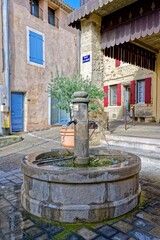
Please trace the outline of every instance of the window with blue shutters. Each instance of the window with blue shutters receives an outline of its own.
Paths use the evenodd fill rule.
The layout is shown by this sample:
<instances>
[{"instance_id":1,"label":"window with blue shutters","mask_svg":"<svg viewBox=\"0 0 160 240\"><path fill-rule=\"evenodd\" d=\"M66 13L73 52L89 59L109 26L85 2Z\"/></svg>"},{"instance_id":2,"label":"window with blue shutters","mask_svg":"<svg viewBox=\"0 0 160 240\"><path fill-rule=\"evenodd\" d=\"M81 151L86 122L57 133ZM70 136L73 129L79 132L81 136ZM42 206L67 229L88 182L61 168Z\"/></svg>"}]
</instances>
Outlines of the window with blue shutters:
<instances>
[{"instance_id":1,"label":"window with blue shutters","mask_svg":"<svg viewBox=\"0 0 160 240\"><path fill-rule=\"evenodd\" d=\"M27 57L28 63L35 65L43 66L43 68L45 64L44 53L44 34L41 33L32 29L28 28L27 30L28 36L28 55Z\"/></svg>"}]
</instances>

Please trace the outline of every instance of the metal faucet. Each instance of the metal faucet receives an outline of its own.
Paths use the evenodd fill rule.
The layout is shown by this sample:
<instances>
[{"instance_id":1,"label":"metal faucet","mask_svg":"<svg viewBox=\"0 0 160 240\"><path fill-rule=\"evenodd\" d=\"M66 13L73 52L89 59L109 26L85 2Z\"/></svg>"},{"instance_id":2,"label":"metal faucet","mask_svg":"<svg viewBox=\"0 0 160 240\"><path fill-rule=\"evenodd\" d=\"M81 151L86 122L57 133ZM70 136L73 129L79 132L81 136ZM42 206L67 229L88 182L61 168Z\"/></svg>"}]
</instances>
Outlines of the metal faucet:
<instances>
[{"instance_id":1,"label":"metal faucet","mask_svg":"<svg viewBox=\"0 0 160 240\"><path fill-rule=\"evenodd\" d=\"M73 123L75 126L77 124L77 120L75 119L76 120L69 121L67 124L67 126L71 125Z\"/></svg>"}]
</instances>

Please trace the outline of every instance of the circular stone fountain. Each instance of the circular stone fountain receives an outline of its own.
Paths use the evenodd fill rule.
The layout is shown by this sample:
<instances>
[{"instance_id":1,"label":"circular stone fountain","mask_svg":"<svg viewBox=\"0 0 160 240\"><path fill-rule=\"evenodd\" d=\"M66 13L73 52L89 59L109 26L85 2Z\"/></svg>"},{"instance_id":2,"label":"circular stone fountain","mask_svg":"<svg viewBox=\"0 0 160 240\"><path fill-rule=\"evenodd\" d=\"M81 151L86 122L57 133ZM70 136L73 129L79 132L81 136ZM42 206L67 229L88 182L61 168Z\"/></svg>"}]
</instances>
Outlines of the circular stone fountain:
<instances>
[{"instance_id":1,"label":"circular stone fountain","mask_svg":"<svg viewBox=\"0 0 160 240\"><path fill-rule=\"evenodd\" d=\"M56 149L46 153L32 154L28 155L22 162L22 169L24 176L24 182L22 186L21 200L24 208L33 215L49 220L71 223L82 222L98 222L117 217L126 213L133 209L138 205L140 192L139 177L139 173L141 166L140 158L130 153L102 148L88 148L88 143L89 137L87 123L88 125L88 102L87 95L83 93L76 93L74 102L75 132L75 151L62 149Z\"/></svg>"}]
</instances>

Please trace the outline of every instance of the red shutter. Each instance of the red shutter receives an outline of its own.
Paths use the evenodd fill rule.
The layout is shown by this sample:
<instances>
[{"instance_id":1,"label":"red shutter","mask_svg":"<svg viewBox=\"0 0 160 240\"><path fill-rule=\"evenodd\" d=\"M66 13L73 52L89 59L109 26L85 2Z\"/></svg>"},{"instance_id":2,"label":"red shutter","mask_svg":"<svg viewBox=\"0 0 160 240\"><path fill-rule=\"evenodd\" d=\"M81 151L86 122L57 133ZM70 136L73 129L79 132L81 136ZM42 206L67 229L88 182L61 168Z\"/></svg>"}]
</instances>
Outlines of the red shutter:
<instances>
[{"instance_id":1,"label":"red shutter","mask_svg":"<svg viewBox=\"0 0 160 240\"><path fill-rule=\"evenodd\" d=\"M145 81L145 102L146 104L150 104L151 102L151 78L146 78Z\"/></svg>"},{"instance_id":2,"label":"red shutter","mask_svg":"<svg viewBox=\"0 0 160 240\"><path fill-rule=\"evenodd\" d=\"M117 106L121 106L121 84L117 84Z\"/></svg>"},{"instance_id":3,"label":"red shutter","mask_svg":"<svg viewBox=\"0 0 160 240\"><path fill-rule=\"evenodd\" d=\"M119 67L120 65L120 61L119 60L115 60L115 67Z\"/></svg>"},{"instance_id":4,"label":"red shutter","mask_svg":"<svg viewBox=\"0 0 160 240\"><path fill-rule=\"evenodd\" d=\"M103 88L105 93L104 102L104 107L107 107L108 105L108 86L104 86Z\"/></svg>"},{"instance_id":5,"label":"red shutter","mask_svg":"<svg viewBox=\"0 0 160 240\"><path fill-rule=\"evenodd\" d=\"M135 104L135 80L134 80L130 82L130 104Z\"/></svg>"}]
</instances>

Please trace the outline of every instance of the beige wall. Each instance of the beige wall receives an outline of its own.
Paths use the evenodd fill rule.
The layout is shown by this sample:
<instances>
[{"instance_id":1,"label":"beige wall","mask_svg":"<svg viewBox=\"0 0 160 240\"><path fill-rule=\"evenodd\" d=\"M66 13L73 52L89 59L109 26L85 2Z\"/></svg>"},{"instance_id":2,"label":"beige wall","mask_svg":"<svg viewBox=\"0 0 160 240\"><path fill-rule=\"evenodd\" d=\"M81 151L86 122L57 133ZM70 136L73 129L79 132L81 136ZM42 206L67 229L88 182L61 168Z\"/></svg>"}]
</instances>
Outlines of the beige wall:
<instances>
[{"instance_id":1,"label":"beige wall","mask_svg":"<svg viewBox=\"0 0 160 240\"><path fill-rule=\"evenodd\" d=\"M51 79L51 77L56 75L57 71L69 74L75 70L77 66L77 31L67 26L67 13L63 10L57 10L56 14L59 18L59 28L51 26L48 22L48 17L47 0L41 0L41 8L43 8L43 20L37 18L31 15L30 12L29 1L19 0L10 1L9 9L10 23L10 51L11 73L11 91L25 92L25 131L36 129L44 128L48 126L49 105L48 102L47 86ZM27 33L26 28L29 27L42 33L45 35L45 68L27 64Z\"/></svg>"}]
</instances>

